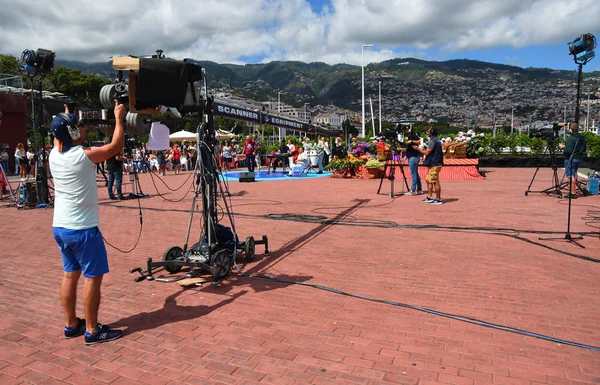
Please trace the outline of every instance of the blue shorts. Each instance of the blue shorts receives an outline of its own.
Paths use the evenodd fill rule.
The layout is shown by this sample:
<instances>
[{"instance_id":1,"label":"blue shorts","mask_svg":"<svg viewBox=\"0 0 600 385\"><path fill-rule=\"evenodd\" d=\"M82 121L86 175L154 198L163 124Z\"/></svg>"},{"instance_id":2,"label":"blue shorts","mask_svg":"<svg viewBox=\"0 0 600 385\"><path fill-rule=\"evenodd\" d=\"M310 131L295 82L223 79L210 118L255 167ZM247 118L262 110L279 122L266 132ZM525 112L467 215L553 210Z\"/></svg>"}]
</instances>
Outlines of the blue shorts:
<instances>
[{"instance_id":1,"label":"blue shorts","mask_svg":"<svg viewBox=\"0 0 600 385\"><path fill-rule=\"evenodd\" d=\"M85 278L91 278L103 275L109 272L107 254L102 235L98 227L95 227L83 230L73 230L57 227L53 227L53 235L55 240L62 255L63 265L63 270L66 272L82 271Z\"/></svg>"},{"instance_id":2,"label":"blue shorts","mask_svg":"<svg viewBox=\"0 0 600 385\"><path fill-rule=\"evenodd\" d=\"M566 176L567 177L571 178L572 177L576 177L577 175L577 171L581 162L581 160L572 159L572 170L571 167L571 163L568 158L564 160L564 165Z\"/></svg>"}]
</instances>

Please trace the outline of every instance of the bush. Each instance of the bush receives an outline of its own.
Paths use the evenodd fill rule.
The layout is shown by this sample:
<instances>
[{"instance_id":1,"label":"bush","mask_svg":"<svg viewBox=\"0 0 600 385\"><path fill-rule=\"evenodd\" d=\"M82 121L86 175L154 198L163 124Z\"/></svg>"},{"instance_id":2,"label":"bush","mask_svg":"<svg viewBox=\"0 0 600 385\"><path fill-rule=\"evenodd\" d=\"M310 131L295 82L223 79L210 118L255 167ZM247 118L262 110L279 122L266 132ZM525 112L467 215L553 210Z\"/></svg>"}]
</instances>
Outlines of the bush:
<instances>
[{"instance_id":1,"label":"bush","mask_svg":"<svg viewBox=\"0 0 600 385\"><path fill-rule=\"evenodd\" d=\"M584 132L583 134L586 140L587 152L588 157L595 158L600 158L600 135L596 135L595 133L591 132Z\"/></svg>"},{"instance_id":2,"label":"bush","mask_svg":"<svg viewBox=\"0 0 600 385\"><path fill-rule=\"evenodd\" d=\"M468 143L467 148L467 158L477 158L482 157L488 155L490 150L489 147L489 141L491 138L491 136L483 135L485 136L476 136Z\"/></svg>"},{"instance_id":3,"label":"bush","mask_svg":"<svg viewBox=\"0 0 600 385\"><path fill-rule=\"evenodd\" d=\"M371 158L366 162L365 167L370 168L375 168L380 169L383 167L383 163L382 163L378 160L374 158Z\"/></svg>"},{"instance_id":4,"label":"bush","mask_svg":"<svg viewBox=\"0 0 600 385\"><path fill-rule=\"evenodd\" d=\"M490 145L491 150L496 154L501 154L503 149L509 145L509 141L507 137L504 133L503 131L497 131L497 133L496 138L491 137L489 147Z\"/></svg>"}]
</instances>

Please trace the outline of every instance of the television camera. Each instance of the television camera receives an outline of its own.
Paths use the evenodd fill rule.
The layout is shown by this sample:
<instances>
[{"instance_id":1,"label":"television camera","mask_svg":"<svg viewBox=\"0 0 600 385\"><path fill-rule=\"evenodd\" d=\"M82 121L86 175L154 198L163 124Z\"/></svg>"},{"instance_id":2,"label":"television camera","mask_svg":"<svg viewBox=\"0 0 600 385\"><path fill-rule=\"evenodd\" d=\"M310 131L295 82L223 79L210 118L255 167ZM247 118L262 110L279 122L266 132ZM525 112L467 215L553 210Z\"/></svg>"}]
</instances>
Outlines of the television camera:
<instances>
[{"instance_id":1,"label":"television camera","mask_svg":"<svg viewBox=\"0 0 600 385\"><path fill-rule=\"evenodd\" d=\"M533 128L530 128L529 132L529 136L533 138L539 138L549 140L553 140L559 137L559 133L562 127L564 127L568 124L562 123L554 123L550 125L550 124Z\"/></svg>"}]
</instances>

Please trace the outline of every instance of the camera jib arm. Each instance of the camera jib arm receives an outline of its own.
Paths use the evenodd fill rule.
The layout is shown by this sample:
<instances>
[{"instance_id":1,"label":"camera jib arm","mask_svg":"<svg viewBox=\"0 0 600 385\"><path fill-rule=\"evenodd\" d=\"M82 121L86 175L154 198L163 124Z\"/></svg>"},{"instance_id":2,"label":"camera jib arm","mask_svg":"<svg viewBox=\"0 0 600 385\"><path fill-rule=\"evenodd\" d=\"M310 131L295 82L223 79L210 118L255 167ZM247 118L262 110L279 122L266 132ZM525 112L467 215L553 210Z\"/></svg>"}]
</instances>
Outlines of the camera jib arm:
<instances>
[{"instance_id":1,"label":"camera jib arm","mask_svg":"<svg viewBox=\"0 0 600 385\"><path fill-rule=\"evenodd\" d=\"M200 67L194 64L179 62L183 71L171 71L177 65L170 61L157 59L152 59L151 67L173 76L172 82L182 86L182 80L187 81L185 98L181 97L181 103L174 104L182 113L198 113L197 141L198 161L195 168L194 191L185 241L183 247L173 246L166 250L161 261L155 261L149 256L145 270L140 267L130 270L141 274L135 280L156 280L170 282L198 275L202 270L211 273L215 282L219 281L229 273L238 249L243 250L247 262L254 258L256 244L265 244L265 254L268 254L268 240L265 234L261 240L255 241L253 237L247 237L244 242L239 242L225 195L220 182L220 172L214 152L217 140L214 118L214 98L201 94L203 87L197 87L197 98L194 83L205 80ZM202 201L202 219L199 240L195 243L190 241L193 219L198 198ZM183 267L191 268L190 272L179 277L163 278L155 278L153 274L156 269L163 268L170 273L179 273ZM229 217L232 229L219 224L218 199L222 198L225 215ZM173 106L173 103L163 101L161 92L152 93L157 96L155 100L148 99L148 93L143 103L148 104ZM137 92L143 87L147 90L151 85L142 83L142 77L137 77ZM182 79L181 75L184 70L191 75L186 79ZM167 81L171 79L158 79L158 83ZM129 96L131 97L133 91L130 83ZM128 68L136 64L127 63ZM161 63L156 62L164 62L165 66L161 68ZM146 58L139 61L143 65ZM130 100L131 107L135 100Z\"/></svg>"}]
</instances>

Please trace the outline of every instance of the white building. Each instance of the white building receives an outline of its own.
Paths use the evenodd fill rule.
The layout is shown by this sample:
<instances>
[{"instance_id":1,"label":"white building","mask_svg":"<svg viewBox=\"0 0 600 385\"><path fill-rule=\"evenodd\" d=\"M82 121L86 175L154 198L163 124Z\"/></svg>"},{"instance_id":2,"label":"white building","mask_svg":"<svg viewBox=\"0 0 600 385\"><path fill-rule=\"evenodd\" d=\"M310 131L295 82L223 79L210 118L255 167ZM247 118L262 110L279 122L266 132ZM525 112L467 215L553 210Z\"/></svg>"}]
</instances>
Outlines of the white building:
<instances>
[{"instance_id":1,"label":"white building","mask_svg":"<svg viewBox=\"0 0 600 385\"><path fill-rule=\"evenodd\" d=\"M334 112L335 113L323 113L318 115L314 118L314 122L318 124L327 125L329 125L335 127L341 127L343 122L347 119L345 115L338 115L338 114Z\"/></svg>"}]
</instances>

